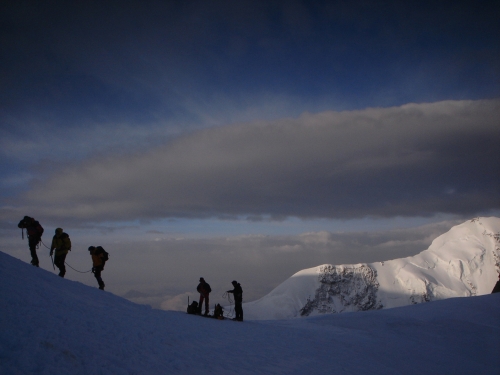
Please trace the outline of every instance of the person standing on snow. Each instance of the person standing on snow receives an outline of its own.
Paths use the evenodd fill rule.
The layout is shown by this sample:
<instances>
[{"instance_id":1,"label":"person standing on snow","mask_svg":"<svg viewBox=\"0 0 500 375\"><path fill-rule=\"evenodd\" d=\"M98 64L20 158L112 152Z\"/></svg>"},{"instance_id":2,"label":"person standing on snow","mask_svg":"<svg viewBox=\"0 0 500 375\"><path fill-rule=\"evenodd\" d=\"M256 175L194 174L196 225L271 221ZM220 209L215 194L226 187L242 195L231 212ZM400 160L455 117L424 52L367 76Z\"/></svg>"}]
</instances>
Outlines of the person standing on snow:
<instances>
[{"instance_id":1,"label":"person standing on snow","mask_svg":"<svg viewBox=\"0 0 500 375\"><path fill-rule=\"evenodd\" d=\"M105 285L101 277L101 272L103 271L105 263L107 259L107 252L100 246L97 247L91 246L88 249L90 253L92 260L93 264L92 271L98 283L100 290L104 290Z\"/></svg>"},{"instance_id":2,"label":"person standing on snow","mask_svg":"<svg viewBox=\"0 0 500 375\"><path fill-rule=\"evenodd\" d=\"M239 321L243 321L242 296L243 291L241 286L238 282L234 280L232 284L234 288L233 290L228 290L227 293L233 293L235 302L235 309L236 317L233 319Z\"/></svg>"},{"instance_id":3,"label":"person standing on snow","mask_svg":"<svg viewBox=\"0 0 500 375\"><path fill-rule=\"evenodd\" d=\"M52 243L50 251L50 256L54 255L54 249L55 251L54 265L60 269L59 276L63 278L66 272L65 265L65 259L68 253L71 249L71 242L68 234L63 232L63 228L57 228L53 237Z\"/></svg>"},{"instance_id":4,"label":"person standing on snow","mask_svg":"<svg viewBox=\"0 0 500 375\"><path fill-rule=\"evenodd\" d=\"M197 291L200 293L199 308L199 312L201 315L202 304L203 306L203 302L205 299L205 311L204 315L207 316L209 313L209 293L211 292L211 288L209 284L205 281L203 277L202 276L199 280L200 282L197 287Z\"/></svg>"},{"instance_id":5,"label":"person standing on snow","mask_svg":"<svg viewBox=\"0 0 500 375\"><path fill-rule=\"evenodd\" d=\"M30 252L32 257L31 264L39 268L39 260L36 252L38 244L41 240L41 237L44 231L43 227L41 226L39 222L29 216L25 216L18 224L18 228L27 229L27 233Z\"/></svg>"}]
</instances>

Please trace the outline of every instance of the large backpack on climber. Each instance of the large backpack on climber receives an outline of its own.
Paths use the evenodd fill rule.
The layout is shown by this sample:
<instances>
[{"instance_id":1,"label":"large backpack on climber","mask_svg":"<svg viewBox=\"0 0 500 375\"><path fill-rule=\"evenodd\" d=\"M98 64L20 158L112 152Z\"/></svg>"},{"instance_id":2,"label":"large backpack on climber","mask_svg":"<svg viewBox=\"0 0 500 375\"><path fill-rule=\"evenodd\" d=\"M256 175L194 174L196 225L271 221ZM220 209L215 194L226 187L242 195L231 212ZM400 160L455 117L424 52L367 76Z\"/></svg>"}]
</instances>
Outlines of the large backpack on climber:
<instances>
[{"instance_id":1,"label":"large backpack on climber","mask_svg":"<svg viewBox=\"0 0 500 375\"><path fill-rule=\"evenodd\" d=\"M103 247L101 246L97 246L95 252L96 255L104 254L103 255L101 258L102 258L103 262L105 262L109 260L109 253L105 251Z\"/></svg>"},{"instance_id":2,"label":"large backpack on climber","mask_svg":"<svg viewBox=\"0 0 500 375\"><path fill-rule=\"evenodd\" d=\"M31 240L36 239L40 240L42 235L44 231L44 229L38 221L33 218L28 216L24 216L24 218L18 223L18 227L22 229L22 237L24 240L24 229L26 229L28 237L32 238L33 239Z\"/></svg>"}]
</instances>

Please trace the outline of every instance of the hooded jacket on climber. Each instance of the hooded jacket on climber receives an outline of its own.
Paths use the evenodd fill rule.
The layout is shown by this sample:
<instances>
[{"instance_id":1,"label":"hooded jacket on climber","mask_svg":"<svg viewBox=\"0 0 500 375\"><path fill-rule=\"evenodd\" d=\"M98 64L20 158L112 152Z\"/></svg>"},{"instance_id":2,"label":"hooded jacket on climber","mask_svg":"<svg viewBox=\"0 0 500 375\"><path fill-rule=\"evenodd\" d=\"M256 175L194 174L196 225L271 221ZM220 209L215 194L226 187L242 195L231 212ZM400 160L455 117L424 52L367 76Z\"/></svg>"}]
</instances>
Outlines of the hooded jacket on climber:
<instances>
[{"instance_id":1,"label":"hooded jacket on climber","mask_svg":"<svg viewBox=\"0 0 500 375\"><path fill-rule=\"evenodd\" d=\"M93 264L92 271L99 285L99 289L104 290L105 285L101 277L101 272L103 271L105 263L109 258L109 254L100 246L95 247L91 245L88 249L90 253L92 260Z\"/></svg>"},{"instance_id":2,"label":"hooded jacket on climber","mask_svg":"<svg viewBox=\"0 0 500 375\"><path fill-rule=\"evenodd\" d=\"M36 250L39 243L44 230L40 223L33 218L28 216L24 216L17 226L23 230L23 239L24 237L24 229L26 229L27 233L29 247L32 259L31 264L38 267L39 265L39 261Z\"/></svg>"},{"instance_id":3,"label":"hooded jacket on climber","mask_svg":"<svg viewBox=\"0 0 500 375\"><path fill-rule=\"evenodd\" d=\"M71 242L68 234L63 232L63 228L57 228L53 237L50 253L51 257L55 252L54 264L60 269L59 276L64 277L66 272L65 265L65 259L68 253L71 249Z\"/></svg>"},{"instance_id":4,"label":"hooded jacket on climber","mask_svg":"<svg viewBox=\"0 0 500 375\"><path fill-rule=\"evenodd\" d=\"M211 292L211 288L209 284L205 281L203 277L202 276L199 280L200 282L197 287L197 290L200 294L199 304L198 306L200 314L203 305L203 301L205 301L205 311L204 315L208 315L209 311L209 293Z\"/></svg>"},{"instance_id":5,"label":"hooded jacket on climber","mask_svg":"<svg viewBox=\"0 0 500 375\"><path fill-rule=\"evenodd\" d=\"M233 290L228 290L227 293L233 293L235 302L235 310L236 316L233 320L243 321L243 312L242 305L243 297L243 293L241 285L236 280L232 280L232 284L234 288Z\"/></svg>"}]
</instances>

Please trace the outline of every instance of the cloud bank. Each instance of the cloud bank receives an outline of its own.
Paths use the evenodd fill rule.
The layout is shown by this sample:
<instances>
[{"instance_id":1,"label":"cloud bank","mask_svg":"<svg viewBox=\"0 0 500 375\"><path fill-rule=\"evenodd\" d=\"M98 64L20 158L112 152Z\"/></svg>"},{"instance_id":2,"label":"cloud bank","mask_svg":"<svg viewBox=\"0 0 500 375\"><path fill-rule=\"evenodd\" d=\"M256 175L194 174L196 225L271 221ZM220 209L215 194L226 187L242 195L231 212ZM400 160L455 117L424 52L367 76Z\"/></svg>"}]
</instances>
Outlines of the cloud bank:
<instances>
[{"instance_id":1,"label":"cloud bank","mask_svg":"<svg viewBox=\"0 0 500 375\"><path fill-rule=\"evenodd\" d=\"M293 119L218 127L197 131L139 153L90 159L57 171L36 184L9 207L3 207L3 212L36 212L47 217L68 218L90 222L116 220L120 221L174 217L246 216L252 218L268 215L277 218L291 216L303 218L344 218L410 216L421 216L445 213L469 215L500 208L499 179L500 100L480 100L476 101L447 101L428 104L410 104L398 107L339 112L307 113Z\"/></svg>"}]
</instances>

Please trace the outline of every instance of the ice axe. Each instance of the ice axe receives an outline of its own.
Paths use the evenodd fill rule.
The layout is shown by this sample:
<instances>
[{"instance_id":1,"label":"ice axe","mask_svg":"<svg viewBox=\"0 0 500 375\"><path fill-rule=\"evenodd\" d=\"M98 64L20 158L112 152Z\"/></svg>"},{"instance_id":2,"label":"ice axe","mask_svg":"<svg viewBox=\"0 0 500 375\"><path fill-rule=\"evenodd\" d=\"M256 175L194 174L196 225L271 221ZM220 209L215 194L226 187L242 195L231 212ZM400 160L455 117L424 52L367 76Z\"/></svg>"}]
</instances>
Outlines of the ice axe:
<instances>
[{"instance_id":1,"label":"ice axe","mask_svg":"<svg viewBox=\"0 0 500 375\"><path fill-rule=\"evenodd\" d=\"M52 262L54 270L55 270L54 260L52 254L50 254L50 255Z\"/></svg>"}]
</instances>

